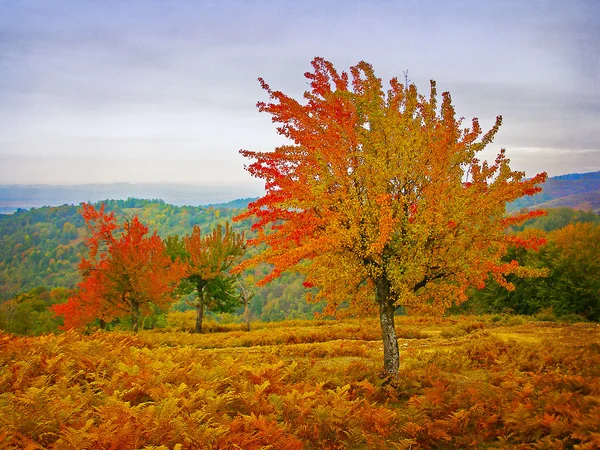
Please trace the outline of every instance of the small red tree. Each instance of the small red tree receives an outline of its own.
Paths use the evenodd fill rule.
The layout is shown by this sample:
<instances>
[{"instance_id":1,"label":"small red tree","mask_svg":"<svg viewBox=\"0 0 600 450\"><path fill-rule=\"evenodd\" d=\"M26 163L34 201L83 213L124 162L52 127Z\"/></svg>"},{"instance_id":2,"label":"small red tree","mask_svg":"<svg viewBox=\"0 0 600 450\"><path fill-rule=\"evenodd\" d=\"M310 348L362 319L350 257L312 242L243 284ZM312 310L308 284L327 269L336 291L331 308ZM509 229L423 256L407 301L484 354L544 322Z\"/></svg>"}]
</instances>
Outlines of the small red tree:
<instances>
[{"instance_id":1,"label":"small red tree","mask_svg":"<svg viewBox=\"0 0 600 450\"><path fill-rule=\"evenodd\" d=\"M303 104L259 80L271 99L270 103L258 103L259 110L271 114L273 122L279 123L278 132L293 142L269 152L241 151L242 155L255 160L247 168L252 175L265 180L266 195L249 205L249 211L236 219L256 216L258 220L253 229L263 232L248 244L266 245L266 249L243 263L238 269L265 262L275 268L262 282L267 282L290 268L306 274L306 283L320 289L316 298L328 301L327 312L334 312L349 300L351 313L362 314L378 311L382 330L385 372L391 375L398 373L399 355L393 317L398 306L441 312L453 302L463 301L469 285L483 286L490 273L506 286L505 275L512 273L524 275L528 272L516 263L505 264L501 260L509 244L505 230L508 225L526 220L527 215L505 220L505 203L539 191L537 184L545 180L545 172L527 180L523 172L512 171L503 149L492 165L475 158L492 140L502 123L499 116L492 129L483 135L477 119L466 129L456 117L449 93L445 93L439 106L435 82L431 83L429 98L420 95L414 85L404 85L392 78L387 92L369 64L361 62L350 69L351 75L338 72L329 61L317 57L312 63L313 71L306 74L310 87ZM530 242L524 239L519 245L530 246Z\"/></svg>"},{"instance_id":2,"label":"small red tree","mask_svg":"<svg viewBox=\"0 0 600 450\"><path fill-rule=\"evenodd\" d=\"M171 303L173 290L183 275L183 266L178 262L173 262L166 253L164 244L156 232L150 236L148 228L142 224L137 217L118 225L113 213L105 214L103 205L98 211L91 204L84 204L81 212L91 234L87 240L88 258L82 258L79 269L83 279L74 295L64 304L53 306L54 312L65 317L64 328L81 327L97 318L104 322L129 313L132 317L132 330L138 331L140 315L149 312L151 303L162 308ZM116 236L117 230L122 229L120 235Z\"/></svg>"}]
</instances>

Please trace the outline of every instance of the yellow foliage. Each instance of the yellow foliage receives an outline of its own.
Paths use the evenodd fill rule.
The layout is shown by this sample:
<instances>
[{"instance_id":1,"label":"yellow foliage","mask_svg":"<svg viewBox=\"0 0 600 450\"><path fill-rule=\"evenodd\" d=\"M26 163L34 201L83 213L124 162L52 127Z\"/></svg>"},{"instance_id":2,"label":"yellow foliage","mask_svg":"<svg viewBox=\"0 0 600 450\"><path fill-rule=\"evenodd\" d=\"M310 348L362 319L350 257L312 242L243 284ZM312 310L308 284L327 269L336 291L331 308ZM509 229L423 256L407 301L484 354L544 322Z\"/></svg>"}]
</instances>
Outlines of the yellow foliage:
<instances>
[{"instance_id":1,"label":"yellow foliage","mask_svg":"<svg viewBox=\"0 0 600 450\"><path fill-rule=\"evenodd\" d=\"M20 338L0 332L0 448L61 449L138 448L142 449L303 448L327 449L364 448L429 448L517 447L543 441L545 448L568 447L595 448L600 442L598 428L600 385L600 332L594 324L564 325L534 322L507 328L488 319L440 318L434 326L421 318L398 317L400 345L406 357L398 378L392 381L380 377L378 329L376 320L305 322L270 324L251 332L232 331L213 334L97 332L86 336L73 331L57 335Z\"/></svg>"}]
</instances>

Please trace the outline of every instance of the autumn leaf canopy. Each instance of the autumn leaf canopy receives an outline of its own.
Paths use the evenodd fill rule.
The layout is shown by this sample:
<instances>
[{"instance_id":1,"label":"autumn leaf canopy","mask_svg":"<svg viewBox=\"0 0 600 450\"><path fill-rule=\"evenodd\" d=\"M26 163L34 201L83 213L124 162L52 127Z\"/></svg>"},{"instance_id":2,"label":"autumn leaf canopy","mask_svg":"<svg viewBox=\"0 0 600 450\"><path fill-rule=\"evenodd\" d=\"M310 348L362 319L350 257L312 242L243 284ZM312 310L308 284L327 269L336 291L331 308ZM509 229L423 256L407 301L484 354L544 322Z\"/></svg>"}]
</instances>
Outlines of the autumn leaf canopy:
<instances>
[{"instance_id":1,"label":"autumn leaf canopy","mask_svg":"<svg viewBox=\"0 0 600 450\"><path fill-rule=\"evenodd\" d=\"M291 142L268 152L241 150L242 155L254 160L246 169L254 176L265 181L266 195L249 205L248 212L238 218L257 217L254 227L261 234L249 244L267 244L266 250L245 262L243 267L264 262L275 268L262 282L267 282L288 269L299 270L307 276L307 284L320 288L317 298L327 298L330 312L349 299L354 308L365 309L372 306L374 283L384 278L389 284L393 300L397 306L442 308L462 299L468 286L482 286L490 273L501 282L508 273L526 273L517 263L502 264L501 258L514 239L504 232L508 225L525 221L531 214L506 219L505 204L518 198L538 192L546 173L527 180L524 173L511 170L503 149L491 164L476 157L494 138L502 122L499 116L490 131L483 132L476 117L467 128L456 116L449 93L443 93L439 102L435 81L431 83L428 97L419 94L415 85L392 79L386 91L370 64L361 61L347 72L338 72L331 63L321 58L312 60L312 71L305 74L311 86L301 102L273 89L263 80L259 80L271 101L258 103L259 110L270 114L280 133ZM519 240L518 245L530 247L541 243L535 238Z\"/></svg>"}]
</instances>

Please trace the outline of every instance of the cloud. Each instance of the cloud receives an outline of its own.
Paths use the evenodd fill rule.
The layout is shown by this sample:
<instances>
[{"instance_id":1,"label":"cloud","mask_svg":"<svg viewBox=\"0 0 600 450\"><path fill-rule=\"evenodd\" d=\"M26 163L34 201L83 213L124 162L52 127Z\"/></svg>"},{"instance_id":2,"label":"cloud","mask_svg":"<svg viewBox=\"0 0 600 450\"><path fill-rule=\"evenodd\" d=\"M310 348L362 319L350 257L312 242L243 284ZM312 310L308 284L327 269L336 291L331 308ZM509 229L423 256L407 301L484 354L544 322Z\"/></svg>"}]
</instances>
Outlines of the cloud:
<instances>
[{"instance_id":1,"label":"cloud","mask_svg":"<svg viewBox=\"0 0 600 450\"><path fill-rule=\"evenodd\" d=\"M439 89L451 91L458 115L480 118L484 128L492 125L495 115L502 114L505 122L490 153L499 148L547 148L546 158L521 151L514 162L532 168L565 158L564 166L580 172L598 159L600 89L597 80L598 5L593 1L575 0L569 4L552 0L535 2L421 1L228 1L40 1L7 2L0 17L0 158L5 169L1 183L10 177L28 182L79 177L87 165L95 178L125 181L178 178L226 180L247 179L238 148L266 150L282 142L268 116L258 114L255 103L266 98L256 80L261 75L273 87L299 99L307 86L303 74L314 56L324 56L343 70L363 59L371 63L384 82L408 69L411 79L425 92L430 78L436 78ZM565 150L586 150L575 158ZM53 173L42 170L51 166Z\"/></svg>"}]
</instances>

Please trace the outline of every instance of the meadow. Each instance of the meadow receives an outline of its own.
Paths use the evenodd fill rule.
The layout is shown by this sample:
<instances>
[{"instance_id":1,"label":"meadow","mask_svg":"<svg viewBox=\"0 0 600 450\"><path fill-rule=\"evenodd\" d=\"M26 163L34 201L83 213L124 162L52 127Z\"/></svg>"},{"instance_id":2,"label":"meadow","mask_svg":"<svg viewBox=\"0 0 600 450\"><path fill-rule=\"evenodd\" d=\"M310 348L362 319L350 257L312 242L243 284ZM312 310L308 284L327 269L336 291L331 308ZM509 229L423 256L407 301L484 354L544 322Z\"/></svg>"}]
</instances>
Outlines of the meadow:
<instances>
[{"instance_id":1,"label":"meadow","mask_svg":"<svg viewBox=\"0 0 600 450\"><path fill-rule=\"evenodd\" d=\"M600 325L593 323L561 323L498 315L494 316L436 318L398 317L396 326L401 350L401 367L398 379L382 378L382 347L378 320L302 321L254 324L251 332L242 331L240 324L225 325L201 335L172 330L148 330L135 334L123 331L69 332L30 337L0 333L0 448L5 449L309 449L411 449L442 448L594 449L600 447Z\"/></svg>"}]
</instances>

